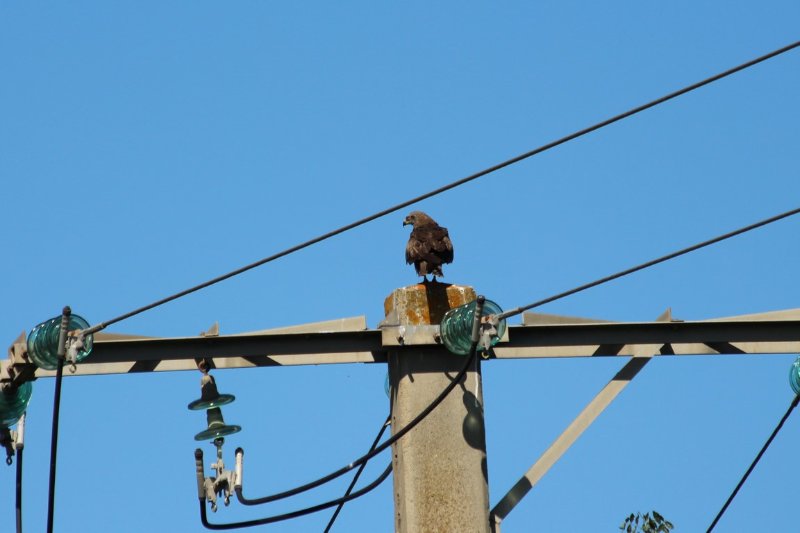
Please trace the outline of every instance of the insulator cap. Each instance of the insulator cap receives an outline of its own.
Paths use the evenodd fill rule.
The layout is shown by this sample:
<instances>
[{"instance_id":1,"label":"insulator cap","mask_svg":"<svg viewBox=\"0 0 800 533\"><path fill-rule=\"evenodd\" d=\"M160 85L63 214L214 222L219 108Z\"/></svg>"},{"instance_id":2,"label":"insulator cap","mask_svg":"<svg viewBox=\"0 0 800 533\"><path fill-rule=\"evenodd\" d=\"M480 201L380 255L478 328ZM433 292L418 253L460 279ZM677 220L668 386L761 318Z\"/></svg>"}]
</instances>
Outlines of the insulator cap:
<instances>
[{"instance_id":1,"label":"insulator cap","mask_svg":"<svg viewBox=\"0 0 800 533\"><path fill-rule=\"evenodd\" d=\"M478 300L452 309L445 313L440 326L440 333L443 343L450 352L460 355L468 355L470 351L473 323ZM488 299L484 301L482 321L487 319L491 315L496 315L502 313L501 307L496 303ZM506 322L504 318L498 323L496 333L491 336L491 346L495 345L504 334L506 327Z\"/></svg>"},{"instance_id":2,"label":"insulator cap","mask_svg":"<svg viewBox=\"0 0 800 533\"><path fill-rule=\"evenodd\" d=\"M27 338L27 355L36 366L48 370L53 370L57 369L59 336L61 328L62 314L39 324L32 329ZM80 362L91 354L93 343L93 335L89 334L83 340L83 346L76 351L76 362ZM89 323L79 315L71 314L69 318L68 331L84 330L89 328Z\"/></svg>"},{"instance_id":3,"label":"insulator cap","mask_svg":"<svg viewBox=\"0 0 800 533\"><path fill-rule=\"evenodd\" d=\"M7 391L0 392L0 428L7 428L15 424L25 411L30 400L32 392L32 382L26 382L16 387L11 388Z\"/></svg>"}]
</instances>

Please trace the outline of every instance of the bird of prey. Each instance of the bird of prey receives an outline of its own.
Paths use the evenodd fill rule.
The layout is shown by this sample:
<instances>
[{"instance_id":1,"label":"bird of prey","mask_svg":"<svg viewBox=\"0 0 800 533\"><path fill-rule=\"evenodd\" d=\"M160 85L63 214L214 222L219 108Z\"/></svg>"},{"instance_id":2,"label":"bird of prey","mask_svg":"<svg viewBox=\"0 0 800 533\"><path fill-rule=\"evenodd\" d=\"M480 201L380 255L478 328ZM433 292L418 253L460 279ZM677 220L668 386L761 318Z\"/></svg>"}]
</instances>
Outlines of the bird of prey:
<instances>
[{"instance_id":1,"label":"bird of prey","mask_svg":"<svg viewBox=\"0 0 800 533\"><path fill-rule=\"evenodd\" d=\"M405 255L407 264L414 264L417 275L423 276L426 283L428 274L433 275L433 282L437 276L443 277L442 265L451 263L453 259L453 247L447 229L438 225L432 218L422 211L413 211L405 218L403 225L409 225L413 226L407 246Z\"/></svg>"}]
</instances>

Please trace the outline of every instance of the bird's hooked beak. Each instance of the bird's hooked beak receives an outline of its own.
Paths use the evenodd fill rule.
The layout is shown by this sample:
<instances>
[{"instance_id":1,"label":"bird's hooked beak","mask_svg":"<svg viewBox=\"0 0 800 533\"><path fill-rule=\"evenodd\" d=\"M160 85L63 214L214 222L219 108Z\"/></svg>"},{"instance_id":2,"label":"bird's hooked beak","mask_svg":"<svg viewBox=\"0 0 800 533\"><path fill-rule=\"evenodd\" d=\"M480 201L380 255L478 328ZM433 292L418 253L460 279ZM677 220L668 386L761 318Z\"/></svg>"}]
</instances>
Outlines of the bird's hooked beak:
<instances>
[{"instance_id":1,"label":"bird's hooked beak","mask_svg":"<svg viewBox=\"0 0 800 533\"><path fill-rule=\"evenodd\" d=\"M409 225L412 224L408 217L406 217L403 222L403 226Z\"/></svg>"}]
</instances>

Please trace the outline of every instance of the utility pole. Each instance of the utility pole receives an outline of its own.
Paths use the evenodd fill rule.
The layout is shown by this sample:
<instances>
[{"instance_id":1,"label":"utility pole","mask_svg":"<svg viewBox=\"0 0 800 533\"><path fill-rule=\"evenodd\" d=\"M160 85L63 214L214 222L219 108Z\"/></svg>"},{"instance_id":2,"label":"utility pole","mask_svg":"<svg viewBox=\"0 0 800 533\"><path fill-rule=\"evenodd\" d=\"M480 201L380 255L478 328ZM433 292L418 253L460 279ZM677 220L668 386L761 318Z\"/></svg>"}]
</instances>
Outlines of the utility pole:
<instances>
[{"instance_id":1,"label":"utility pole","mask_svg":"<svg viewBox=\"0 0 800 533\"><path fill-rule=\"evenodd\" d=\"M480 358L476 357L462 382L448 396L416 429L393 445L393 457L395 516L396 533L437 532L488 533L488 479L481 385ZM388 354L392 409L392 428L394 432L404 427L436 398L464 365L464 356L452 354L443 347L427 345L428 335L435 335L445 311L473 301L476 297L473 288L432 282L395 290L385 301L387 319L384 323L385 338L396 339L399 345L390 350Z\"/></svg>"}]
</instances>

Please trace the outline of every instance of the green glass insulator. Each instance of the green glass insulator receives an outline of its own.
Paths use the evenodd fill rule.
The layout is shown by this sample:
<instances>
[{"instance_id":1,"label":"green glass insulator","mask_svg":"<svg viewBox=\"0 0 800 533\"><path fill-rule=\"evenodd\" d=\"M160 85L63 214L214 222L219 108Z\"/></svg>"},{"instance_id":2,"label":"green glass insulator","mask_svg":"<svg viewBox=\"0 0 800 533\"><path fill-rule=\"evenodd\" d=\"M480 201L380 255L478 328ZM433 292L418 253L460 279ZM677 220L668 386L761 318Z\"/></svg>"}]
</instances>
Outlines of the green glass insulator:
<instances>
[{"instance_id":1,"label":"green glass insulator","mask_svg":"<svg viewBox=\"0 0 800 533\"><path fill-rule=\"evenodd\" d=\"M210 409L231 403L235 400L235 396L230 394L218 394L215 398L205 399L202 398L194 401L187 405L189 410L199 410Z\"/></svg>"},{"instance_id":2,"label":"green glass insulator","mask_svg":"<svg viewBox=\"0 0 800 533\"><path fill-rule=\"evenodd\" d=\"M32 382L25 382L12 392L0 392L0 428L7 428L15 424L26 410L32 394Z\"/></svg>"},{"instance_id":3,"label":"green glass insulator","mask_svg":"<svg viewBox=\"0 0 800 533\"><path fill-rule=\"evenodd\" d=\"M205 373L201 379L201 398L190 403L187 407L191 410L206 410L228 404L235 400L235 396L230 394L221 394L219 393L213 376Z\"/></svg>"},{"instance_id":4,"label":"green glass insulator","mask_svg":"<svg viewBox=\"0 0 800 533\"><path fill-rule=\"evenodd\" d=\"M57 366L57 354L59 337L61 326L61 315L34 326L27 338L27 349L29 358L39 367L48 370L55 370ZM77 351L76 362L80 362L90 354L93 346L93 335L88 335L83 341L83 347ZM79 315L71 314L69 322L69 331L81 330L89 328L89 323Z\"/></svg>"},{"instance_id":5,"label":"green glass insulator","mask_svg":"<svg viewBox=\"0 0 800 533\"><path fill-rule=\"evenodd\" d=\"M790 385L795 394L800 394L800 355L792 364L790 368L790 373L789 377L790 381Z\"/></svg>"},{"instance_id":6,"label":"green glass insulator","mask_svg":"<svg viewBox=\"0 0 800 533\"><path fill-rule=\"evenodd\" d=\"M470 351L472 328L477 302L477 300L448 311L443 317L440 327L440 334L443 342L450 352L460 355L468 355ZM485 300L483 311L483 317L502 313L501 307L496 303L490 300ZM505 333L506 323L504 318L498 325L496 334L490 340L493 347Z\"/></svg>"},{"instance_id":7,"label":"green glass insulator","mask_svg":"<svg viewBox=\"0 0 800 533\"><path fill-rule=\"evenodd\" d=\"M241 427L237 425L226 425L223 419L222 413L220 407L215 407L207 410L207 420L208 428L205 430L195 435L194 439L197 441L210 440L226 436L241 431Z\"/></svg>"}]
</instances>

